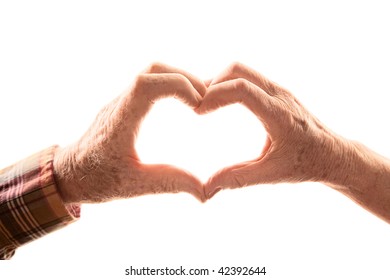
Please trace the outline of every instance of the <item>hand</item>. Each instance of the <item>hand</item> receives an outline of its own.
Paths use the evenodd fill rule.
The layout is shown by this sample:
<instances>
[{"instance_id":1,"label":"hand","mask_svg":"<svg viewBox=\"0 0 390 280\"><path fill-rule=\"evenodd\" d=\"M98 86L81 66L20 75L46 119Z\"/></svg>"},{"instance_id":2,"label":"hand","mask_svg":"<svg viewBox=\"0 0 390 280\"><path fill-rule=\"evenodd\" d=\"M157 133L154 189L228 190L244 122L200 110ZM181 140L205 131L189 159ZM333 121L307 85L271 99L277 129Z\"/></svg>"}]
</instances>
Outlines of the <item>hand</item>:
<instances>
[{"instance_id":1,"label":"hand","mask_svg":"<svg viewBox=\"0 0 390 280\"><path fill-rule=\"evenodd\" d=\"M65 203L84 202L101 202L118 198L123 198L147 194L187 192L204 202L205 197L202 184L196 177L185 171L169 165L146 165L140 161L134 146L141 123L157 99L168 97L176 97L194 109L198 107L206 90L204 83L193 76L181 70L160 64L152 64L145 73L140 74L128 90L102 109L95 121L83 137L74 144L57 152L54 161L54 167L59 190Z\"/></svg>"},{"instance_id":2,"label":"hand","mask_svg":"<svg viewBox=\"0 0 390 280\"><path fill-rule=\"evenodd\" d=\"M342 169L343 165L347 164L344 157L349 143L329 130L304 108L301 104L290 92L273 82L269 80L259 73L241 64L235 63L210 83L201 105L197 110L201 115L233 103L240 103L244 105L256 115L264 126L268 134L265 146L260 156L254 160L238 164L222 169L211 177L205 186L206 195L210 198L221 189L228 188L237 188L250 185L268 183L314 181L326 182L331 181L333 176L338 176L337 169Z\"/></svg>"}]
</instances>

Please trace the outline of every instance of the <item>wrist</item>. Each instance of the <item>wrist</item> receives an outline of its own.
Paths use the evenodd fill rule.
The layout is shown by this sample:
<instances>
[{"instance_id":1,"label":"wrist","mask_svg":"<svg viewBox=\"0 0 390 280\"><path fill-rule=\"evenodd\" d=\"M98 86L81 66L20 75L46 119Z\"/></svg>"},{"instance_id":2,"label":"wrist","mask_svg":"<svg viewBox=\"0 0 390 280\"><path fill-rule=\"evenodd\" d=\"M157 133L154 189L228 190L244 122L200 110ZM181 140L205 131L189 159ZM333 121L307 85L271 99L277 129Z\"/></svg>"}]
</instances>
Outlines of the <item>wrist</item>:
<instances>
[{"instance_id":1,"label":"wrist","mask_svg":"<svg viewBox=\"0 0 390 280\"><path fill-rule=\"evenodd\" d=\"M329 163L331 171L327 178L325 178L324 183L335 187L345 189L345 191L354 192L361 192L363 189L368 187L377 180L379 176L386 174L385 169L387 160L376 154L360 143L355 141L343 139L338 145L341 147L329 158L330 162Z\"/></svg>"},{"instance_id":2,"label":"wrist","mask_svg":"<svg viewBox=\"0 0 390 280\"><path fill-rule=\"evenodd\" d=\"M323 176L321 178L322 182L328 185L345 186L350 184L351 177L355 176L359 173L357 170L365 164L361 157L359 157L359 151L358 147L355 142L351 141L340 136L332 136L325 150L324 163L325 163Z\"/></svg>"},{"instance_id":3,"label":"wrist","mask_svg":"<svg viewBox=\"0 0 390 280\"><path fill-rule=\"evenodd\" d=\"M324 182L324 183L355 201L359 205L390 223L390 161L387 159L377 154L358 142L348 141L345 151L340 160L340 168L334 171L334 175L331 179Z\"/></svg>"},{"instance_id":4,"label":"wrist","mask_svg":"<svg viewBox=\"0 0 390 280\"><path fill-rule=\"evenodd\" d=\"M59 148L55 154L53 162L54 174L55 180L57 185L57 189L62 199L65 204L78 202L77 187L75 183L74 161L68 148Z\"/></svg>"},{"instance_id":5,"label":"wrist","mask_svg":"<svg viewBox=\"0 0 390 280\"><path fill-rule=\"evenodd\" d=\"M351 148L351 144L348 140L341 137L328 130L326 130L311 141L311 153L306 162L306 165L310 173L309 181L313 181L328 184L336 184L340 183L345 179L344 176L350 164L354 162L352 157L353 153L353 148Z\"/></svg>"}]
</instances>

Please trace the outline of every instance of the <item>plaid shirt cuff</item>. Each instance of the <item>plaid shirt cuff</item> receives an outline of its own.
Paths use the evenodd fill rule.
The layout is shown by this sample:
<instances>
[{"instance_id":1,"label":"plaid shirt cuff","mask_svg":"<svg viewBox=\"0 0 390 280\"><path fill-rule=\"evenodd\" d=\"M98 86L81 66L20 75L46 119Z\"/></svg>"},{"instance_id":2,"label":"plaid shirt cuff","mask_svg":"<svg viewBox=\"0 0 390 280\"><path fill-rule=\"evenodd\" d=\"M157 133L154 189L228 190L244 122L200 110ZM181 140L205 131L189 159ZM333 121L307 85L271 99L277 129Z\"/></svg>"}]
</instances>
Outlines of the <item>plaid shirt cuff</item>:
<instances>
[{"instance_id":1,"label":"plaid shirt cuff","mask_svg":"<svg viewBox=\"0 0 390 280\"><path fill-rule=\"evenodd\" d=\"M54 146L34 155L7 168L0 171L0 259L10 259L14 254L16 249L22 245L39 238L51 232L61 228L77 220L80 215L80 204L65 205L60 196L55 182L53 168L53 163L54 153L58 147Z\"/></svg>"}]
</instances>

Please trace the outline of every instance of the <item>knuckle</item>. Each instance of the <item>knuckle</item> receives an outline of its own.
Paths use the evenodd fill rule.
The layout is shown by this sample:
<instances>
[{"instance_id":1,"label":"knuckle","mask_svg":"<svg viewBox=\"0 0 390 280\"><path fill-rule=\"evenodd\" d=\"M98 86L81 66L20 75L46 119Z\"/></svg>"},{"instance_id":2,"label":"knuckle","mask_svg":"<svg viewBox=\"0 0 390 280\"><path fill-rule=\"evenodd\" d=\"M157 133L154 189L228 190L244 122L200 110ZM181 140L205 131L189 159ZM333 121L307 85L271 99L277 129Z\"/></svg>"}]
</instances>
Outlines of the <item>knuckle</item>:
<instances>
[{"instance_id":1,"label":"knuckle","mask_svg":"<svg viewBox=\"0 0 390 280\"><path fill-rule=\"evenodd\" d=\"M244 67L242 63L238 62L233 62L229 67L229 69L228 67L230 73L233 74L238 74L242 72L243 67Z\"/></svg>"},{"instance_id":2,"label":"knuckle","mask_svg":"<svg viewBox=\"0 0 390 280\"><path fill-rule=\"evenodd\" d=\"M164 64L163 64L159 62L153 62L146 68L146 72L149 73L160 73L163 68L164 68Z\"/></svg>"},{"instance_id":3,"label":"knuckle","mask_svg":"<svg viewBox=\"0 0 390 280\"><path fill-rule=\"evenodd\" d=\"M276 83L270 80L266 79L265 78L264 83L266 86L266 90L271 94L275 96L280 96L284 98L290 98L290 96L289 92Z\"/></svg>"},{"instance_id":4,"label":"knuckle","mask_svg":"<svg viewBox=\"0 0 390 280\"><path fill-rule=\"evenodd\" d=\"M237 91L241 92L245 92L249 90L249 86L250 86L248 81L243 78L239 78L234 81L234 87Z\"/></svg>"},{"instance_id":5,"label":"knuckle","mask_svg":"<svg viewBox=\"0 0 390 280\"><path fill-rule=\"evenodd\" d=\"M264 83L266 86L266 90L272 94L275 95L280 95L280 90L276 84L269 80L266 80L265 78Z\"/></svg>"},{"instance_id":6,"label":"knuckle","mask_svg":"<svg viewBox=\"0 0 390 280\"><path fill-rule=\"evenodd\" d=\"M191 84L189 80L183 75L179 73L172 73L174 74L170 74L175 81L177 82L177 86L181 89L185 89L189 87Z\"/></svg>"},{"instance_id":7,"label":"knuckle","mask_svg":"<svg viewBox=\"0 0 390 280\"><path fill-rule=\"evenodd\" d=\"M144 74L141 74L137 75L134 81L133 86L133 90L134 94L139 94L139 92L143 90L147 81L147 76Z\"/></svg>"},{"instance_id":8,"label":"knuckle","mask_svg":"<svg viewBox=\"0 0 390 280\"><path fill-rule=\"evenodd\" d=\"M177 79L183 82L187 82L188 80L183 74L177 73L172 73L171 75Z\"/></svg>"}]
</instances>

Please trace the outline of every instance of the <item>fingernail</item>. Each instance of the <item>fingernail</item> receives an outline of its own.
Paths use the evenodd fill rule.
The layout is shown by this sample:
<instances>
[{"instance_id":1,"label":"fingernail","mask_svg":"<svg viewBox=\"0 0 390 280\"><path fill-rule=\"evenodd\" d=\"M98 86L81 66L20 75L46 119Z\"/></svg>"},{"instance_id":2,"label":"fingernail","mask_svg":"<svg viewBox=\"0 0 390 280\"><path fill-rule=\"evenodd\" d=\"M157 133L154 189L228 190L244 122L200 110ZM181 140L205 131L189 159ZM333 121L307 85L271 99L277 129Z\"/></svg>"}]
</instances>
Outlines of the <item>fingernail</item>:
<instances>
[{"instance_id":1,"label":"fingernail","mask_svg":"<svg viewBox=\"0 0 390 280\"><path fill-rule=\"evenodd\" d=\"M210 199L222 189L218 187L219 188L216 188L208 194L208 199Z\"/></svg>"},{"instance_id":2,"label":"fingernail","mask_svg":"<svg viewBox=\"0 0 390 280\"><path fill-rule=\"evenodd\" d=\"M205 202L207 201L207 197L205 192L203 188L201 192L199 192L199 198L200 202L204 203Z\"/></svg>"},{"instance_id":3,"label":"fingernail","mask_svg":"<svg viewBox=\"0 0 390 280\"><path fill-rule=\"evenodd\" d=\"M205 114L204 109L200 106L203 106L201 104L196 108L194 110L197 114L201 115Z\"/></svg>"}]
</instances>

